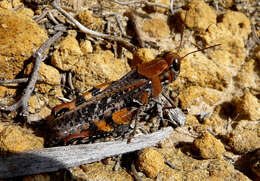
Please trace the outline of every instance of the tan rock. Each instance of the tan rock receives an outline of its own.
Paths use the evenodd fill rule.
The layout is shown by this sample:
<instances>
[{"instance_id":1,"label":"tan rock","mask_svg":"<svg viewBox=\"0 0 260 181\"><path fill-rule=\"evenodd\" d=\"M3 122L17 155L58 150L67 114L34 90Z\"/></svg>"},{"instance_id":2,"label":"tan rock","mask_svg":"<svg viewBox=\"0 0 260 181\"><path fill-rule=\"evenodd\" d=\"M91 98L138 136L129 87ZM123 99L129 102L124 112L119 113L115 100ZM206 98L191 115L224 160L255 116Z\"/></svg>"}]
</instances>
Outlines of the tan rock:
<instances>
[{"instance_id":1,"label":"tan rock","mask_svg":"<svg viewBox=\"0 0 260 181\"><path fill-rule=\"evenodd\" d=\"M256 122L249 121L245 120L241 120L241 122L240 120L234 129L233 129L231 133L227 135L227 140L228 144L231 148L233 152L240 154L244 154L252 151L258 148L259 148L260 142L260 125Z\"/></svg>"},{"instance_id":2,"label":"tan rock","mask_svg":"<svg viewBox=\"0 0 260 181\"><path fill-rule=\"evenodd\" d=\"M218 49L214 51L210 54L211 59L212 59L218 64L226 66L240 66L244 61L246 57L246 50L244 46L244 42L241 38L241 37L234 36L224 24L218 23L220 24L210 26L205 34L201 35L202 39L204 39L207 43L209 45L221 44L219 49Z\"/></svg>"},{"instance_id":3,"label":"tan rock","mask_svg":"<svg viewBox=\"0 0 260 181\"><path fill-rule=\"evenodd\" d=\"M248 37L251 32L251 28L249 19L246 16L238 12L228 11L224 15L222 20L218 24L214 24L208 27L207 32L200 35L202 39L206 41L210 45L217 44L221 44L221 49L215 51L210 54L210 56L216 63L221 64L227 66L239 66L244 63L246 56L246 51L245 47L244 42Z\"/></svg>"},{"instance_id":4,"label":"tan rock","mask_svg":"<svg viewBox=\"0 0 260 181\"><path fill-rule=\"evenodd\" d=\"M208 132L205 132L205 133L196 139L195 140L193 143L193 148L197 151L198 151L201 157L205 159L220 158L222 157L222 155L225 151L224 145L222 144L220 140L216 139L213 135Z\"/></svg>"},{"instance_id":5,"label":"tan rock","mask_svg":"<svg viewBox=\"0 0 260 181\"><path fill-rule=\"evenodd\" d=\"M39 26L30 18L22 13L18 13L14 11L10 10L0 10L0 17L1 15L0 22L0 78L12 79L23 69L24 63L28 58L32 56L33 52L39 48L42 43L47 39L47 35L45 31Z\"/></svg>"},{"instance_id":6,"label":"tan rock","mask_svg":"<svg viewBox=\"0 0 260 181\"><path fill-rule=\"evenodd\" d=\"M212 24L212 25L208 27L207 32L205 32L200 34L203 39L204 40L205 40L207 44L217 44L219 43L223 44L226 38L233 37L233 35L225 25L221 23L217 23L219 24Z\"/></svg>"},{"instance_id":7,"label":"tan rock","mask_svg":"<svg viewBox=\"0 0 260 181\"><path fill-rule=\"evenodd\" d=\"M0 98L2 98L6 96L6 92L8 89L6 87L2 86L0 86Z\"/></svg>"},{"instance_id":8,"label":"tan rock","mask_svg":"<svg viewBox=\"0 0 260 181\"><path fill-rule=\"evenodd\" d=\"M87 10L83 10L78 13L77 18L79 21L81 23L87 27L94 30L100 29L102 25L102 22L100 18L97 18L93 17L91 13Z\"/></svg>"},{"instance_id":9,"label":"tan rock","mask_svg":"<svg viewBox=\"0 0 260 181\"><path fill-rule=\"evenodd\" d=\"M41 104L40 106L39 101L36 96L31 96L28 101L28 105L29 105L28 109L30 113L35 113L36 111L36 109L40 109Z\"/></svg>"},{"instance_id":10,"label":"tan rock","mask_svg":"<svg viewBox=\"0 0 260 181\"><path fill-rule=\"evenodd\" d=\"M19 14L21 9L25 9L30 10L27 8L22 7L25 5L19 0L15 0L11 1L6 0L2 0L1 2L0 0L0 9L12 10L10 9L15 8L17 8L19 6L22 8L18 8L18 11L16 10L17 13L19 10ZM32 10L31 11L32 13Z\"/></svg>"},{"instance_id":11,"label":"tan rock","mask_svg":"<svg viewBox=\"0 0 260 181\"><path fill-rule=\"evenodd\" d=\"M170 31L169 27L165 22L164 20L157 18L152 18L154 19L147 20L143 23L142 30L147 33L149 34L149 36L156 38L164 38L169 36Z\"/></svg>"},{"instance_id":12,"label":"tan rock","mask_svg":"<svg viewBox=\"0 0 260 181\"><path fill-rule=\"evenodd\" d=\"M4 1L0 1L0 9L11 9L12 7L12 2L10 2L7 0L2 0Z\"/></svg>"},{"instance_id":13,"label":"tan rock","mask_svg":"<svg viewBox=\"0 0 260 181\"><path fill-rule=\"evenodd\" d=\"M56 67L64 71L68 71L73 69L74 67L75 69L75 64L78 63L80 56L82 56L83 55L81 51L78 43L75 37L68 35L59 45L57 49L53 52L53 55L51 59L51 63Z\"/></svg>"},{"instance_id":14,"label":"tan rock","mask_svg":"<svg viewBox=\"0 0 260 181\"><path fill-rule=\"evenodd\" d=\"M87 56L83 58L76 64L76 68L74 69L75 75L73 78L73 84L78 90L85 91L85 90L97 85L101 84L101 83L114 81L119 79L123 76L128 72L130 71L129 65L121 60L122 59L116 59L111 51L99 51L92 54L88 54Z\"/></svg>"},{"instance_id":15,"label":"tan rock","mask_svg":"<svg viewBox=\"0 0 260 181\"><path fill-rule=\"evenodd\" d=\"M203 122L203 124L208 126L214 133L218 135L225 134L226 132L226 125L224 120L222 120L219 114L220 114L219 112L220 110L218 111L214 111L212 115L208 118L206 118ZM216 109L223 109L225 109L220 106L217 106Z\"/></svg>"},{"instance_id":16,"label":"tan rock","mask_svg":"<svg viewBox=\"0 0 260 181\"><path fill-rule=\"evenodd\" d=\"M61 80L59 72L57 69L51 66L44 64L46 63L41 63L39 73L39 77L40 77L42 81L46 82L46 83L55 85L60 84L60 80Z\"/></svg>"},{"instance_id":17,"label":"tan rock","mask_svg":"<svg viewBox=\"0 0 260 181\"><path fill-rule=\"evenodd\" d=\"M210 106L212 106L216 103L221 99L221 93L215 92L217 91L208 90L204 88L197 86L192 86L185 89L180 92L179 96L180 102L181 100L182 109L187 109L192 107L190 106L195 106L200 107L202 103L203 104L206 104ZM194 111L193 114L195 114Z\"/></svg>"},{"instance_id":18,"label":"tan rock","mask_svg":"<svg viewBox=\"0 0 260 181\"><path fill-rule=\"evenodd\" d=\"M199 124L199 122L195 116L190 114L187 114L185 126L194 126Z\"/></svg>"},{"instance_id":19,"label":"tan rock","mask_svg":"<svg viewBox=\"0 0 260 181\"><path fill-rule=\"evenodd\" d=\"M236 81L236 85L238 85L238 87L242 89L249 88L255 88L259 87L259 84L257 84L257 80L258 78L257 73L255 73L254 69L256 68L256 64L255 60L252 59L250 60L241 66L241 68L238 73L234 79Z\"/></svg>"},{"instance_id":20,"label":"tan rock","mask_svg":"<svg viewBox=\"0 0 260 181\"><path fill-rule=\"evenodd\" d=\"M244 43L238 39L233 37L229 37L229 38L222 39L216 42L220 43L221 50L217 50L211 53L210 56L211 59L218 64L226 66L234 67L235 66L239 67L240 65L244 63L246 56L246 50L244 46Z\"/></svg>"},{"instance_id":21,"label":"tan rock","mask_svg":"<svg viewBox=\"0 0 260 181\"><path fill-rule=\"evenodd\" d=\"M177 80L172 84L172 88L176 88L179 87L185 83L185 87L189 86L189 85L193 86L196 85L207 88L211 88L216 89L221 91L225 90L228 86L231 80L231 77L230 72L218 66L204 55L202 53L198 52L197 53L189 55L189 56L182 60L181 69L180 75L179 76ZM185 52L191 52L191 50L187 51L186 49ZM179 78L179 83L178 81Z\"/></svg>"},{"instance_id":22,"label":"tan rock","mask_svg":"<svg viewBox=\"0 0 260 181\"><path fill-rule=\"evenodd\" d=\"M232 11L228 10L224 15L222 21L219 22L224 24L223 25L235 36L238 36L244 40L246 40L251 32L251 26L250 21L243 13L235 11Z\"/></svg>"},{"instance_id":23,"label":"tan rock","mask_svg":"<svg viewBox=\"0 0 260 181\"><path fill-rule=\"evenodd\" d=\"M36 113L32 114L29 115L28 120L31 122L35 122L40 120L45 119L50 115L51 115L51 112L52 110L46 106L42 106Z\"/></svg>"},{"instance_id":24,"label":"tan rock","mask_svg":"<svg viewBox=\"0 0 260 181\"><path fill-rule=\"evenodd\" d=\"M32 9L28 8L21 8L16 11L17 12L23 14L31 18L34 16L34 11Z\"/></svg>"},{"instance_id":25,"label":"tan rock","mask_svg":"<svg viewBox=\"0 0 260 181\"><path fill-rule=\"evenodd\" d=\"M28 101L28 109L31 114L28 117L28 121L32 122L34 121L38 121L42 119L44 119L51 114L51 109L46 106L47 101L48 102L48 106L51 106L49 102L48 96L47 98L46 95L36 94L32 96L31 96ZM51 96L49 97L54 97L52 96Z\"/></svg>"},{"instance_id":26,"label":"tan rock","mask_svg":"<svg viewBox=\"0 0 260 181\"><path fill-rule=\"evenodd\" d=\"M215 24L216 24L216 14L214 10L207 4L204 1L200 0L193 0L192 2L188 4L188 8L187 15L186 15L186 11L182 11L181 13L181 17L183 21L189 28L194 29L200 31L205 31L210 25ZM187 17L186 18L186 22L184 22L185 18L185 14Z\"/></svg>"},{"instance_id":27,"label":"tan rock","mask_svg":"<svg viewBox=\"0 0 260 181\"><path fill-rule=\"evenodd\" d=\"M141 171L142 171L148 176L146 177L152 178L156 177L160 171L164 169L165 165L164 163L164 159L162 155L154 149L152 148L145 148L139 156L136 165L137 163L137 168Z\"/></svg>"},{"instance_id":28,"label":"tan rock","mask_svg":"<svg viewBox=\"0 0 260 181\"><path fill-rule=\"evenodd\" d=\"M232 100L232 104L233 104L236 110L235 111L238 116L238 119L246 119L255 121L260 119L260 103L259 103L257 98L248 91L246 91L242 97L236 97Z\"/></svg>"},{"instance_id":29,"label":"tan rock","mask_svg":"<svg viewBox=\"0 0 260 181\"><path fill-rule=\"evenodd\" d=\"M168 138L160 142L159 147L162 148L172 148L174 150L176 145L182 144L183 143L191 145L193 143L194 139L194 135L192 135L192 133L193 131L191 126L186 126L185 124L185 127L179 127L175 129L174 130ZM160 149L159 150L160 152Z\"/></svg>"},{"instance_id":30,"label":"tan rock","mask_svg":"<svg viewBox=\"0 0 260 181\"><path fill-rule=\"evenodd\" d=\"M93 52L93 48L90 41L89 40L85 40L85 41L80 43L80 48L83 54L86 55L89 53L92 53Z\"/></svg>"},{"instance_id":31,"label":"tan rock","mask_svg":"<svg viewBox=\"0 0 260 181\"><path fill-rule=\"evenodd\" d=\"M77 31L75 30L68 30L67 35L67 37L74 38L76 39L77 33ZM71 40L69 39L67 40L65 41L67 41ZM64 43L67 44L67 42ZM73 42L74 44L74 39ZM76 43L75 42L75 44L76 44Z\"/></svg>"},{"instance_id":32,"label":"tan rock","mask_svg":"<svg viewBox=\"0 0 260 181\"><path fill-rule=\"evenodd\" d=\"M59 72L57 69L51 66L47 65L43 62L42 62L40 66L39 72L38 74L39 78L45 83L37 83L36 86L41 93L46 93L48 94L50 90L55 89L53 88L60 89L60 86L56 86L59 85L61 80ZM33 63L29 64L28 64L25 70L25 74L27 78L31 73L33 67ZM61 94L57 95L60 96ZM59 92L58 90L57 92Z\"/></svg>"},{"instance_id":33,"label":"tan rock","mask_svg":"<svg viewBox=\"0 0 260 181\"><path fill-rule=\"evenodd\" d=\"M143 64L149 62L155 58L155 57L151 51L150 49L146 48L141 48L133 52L133 58L130 63L131 67L134 68L139 64Z\"/></svg>"},{"instance_id":34,"label":"tan rock","mask_svg":"<svg viewBox=\"0 0 260 181\"><path fill-rule=\"evenodd\" d=\"M0 132L4 129L5 129L6 126L1 122L0 125Z\"/></svg>"},{"instance_id":35,"label":"tan rock","mask_svg":"<svg viewBox=\"0 0 260 181\"><path fill-rule=\"evenodd\" d=\"M120 168L116 171L112 168L116 165L115 164L114 162L109 162L108 166L100 162L96 162L91 164L83 165L72 170L71 168L71 170L73 177L73 178L77 178L83 180L105 180L109 181L111 180L118 181L122 180L127 181L132 181L133 179L131 175L124 169Z\"/></svg>"},{"instance_id":36,"label":"tan rock","mask_svg":"<svg viewBox=\"0 0 260 181\"><path fill-rule=\"evenodd\" d=\"M39 149L43 148L43 142L44 144L43 138L37 137L27 130L22 128L18 126L6 126L0 133L0 150L2 153L17 152L22 152L35 149Z\"/></svg>"},{"instance_id":37,"label":"tan rock","mask_svg":"<svg viewBox=\"0 0 260 181\"><path fill-rule=\"evenodd\" d=\"M60 104L65 103L63 102L56 96L49 96L48 99L48 105L51 109L52 108ZM63 95L59 96L62 97L63 97Z\"/></svg>"},{"instance_id":38,"label":"tan rock","mask_svg":"<svg viewBox=\"0 0 260 181\"><path fill-rule=\"evenodd\" d=\"M180 149L174 149L171 147L163 149L159 150L166 160L173 164L177 169L173 169L167 166L160 172L160 180L187 180L191 181L206 180L213 180L220 181L224 180L229 181L238 180L249 181L251 180L242 173L236 169L234 167L231 163L222 159L207 159L201 160L195 159L187 155L187 152L183 153ZM185 147L181 148L185 150Z\"/></svg>"},{"instance_id":39,"label":"tan rock","mask_svg":"<svg viewBox=\"0 0 260 181\"><path fill-rule=\"evenodd\" d=\"M0 98L3 98L7 96L7 95L11 95L12 96L16 93L16 89L14 89L8 88L4 86L0 86Z\"/></svg>"}]
</instances>

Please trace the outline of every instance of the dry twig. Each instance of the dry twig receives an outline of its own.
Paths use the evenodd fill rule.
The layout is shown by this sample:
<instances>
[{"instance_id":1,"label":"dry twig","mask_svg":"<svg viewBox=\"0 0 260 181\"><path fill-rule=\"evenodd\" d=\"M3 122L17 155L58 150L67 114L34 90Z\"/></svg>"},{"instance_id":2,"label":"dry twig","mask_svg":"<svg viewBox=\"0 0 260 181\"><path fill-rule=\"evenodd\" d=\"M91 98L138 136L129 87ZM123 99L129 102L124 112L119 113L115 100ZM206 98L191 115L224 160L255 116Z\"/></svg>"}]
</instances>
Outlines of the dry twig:
<instances>
[{"instance_id":1,"label":"dry twig","mask_svg":"<svg viewBox=\"0 0 260 181\"><path fill-rule=\"evenodd\" d=\"M34 16L33 19L34 19L36 23L38 23L44 18L45 18L49 10L48 9L44 10L39 16Z\"/></svg>"},{"instance_id":2,"label":"dry twig","mask_svg":"<svg viewBox=\"0 0 260 181\"><path fill-rule=\"evenodd\" d=\"M59 23L55 18L52 13L52 10L49 10L47 13L48 18L51 20L52 20L52 22L56 25L60 24Z\"/></svg>"},{"instance_id":3,"label":"dry twig","mask_svg":"<svg viewBox=\"0 0 260 181\"><path fill-rule=\"evenodd\" d=\"M0 80L0 85L13 84L21 83L25 83L28 82L29 78L18 78L20 79L6 80Z\"/></svg>"}]
</instances>

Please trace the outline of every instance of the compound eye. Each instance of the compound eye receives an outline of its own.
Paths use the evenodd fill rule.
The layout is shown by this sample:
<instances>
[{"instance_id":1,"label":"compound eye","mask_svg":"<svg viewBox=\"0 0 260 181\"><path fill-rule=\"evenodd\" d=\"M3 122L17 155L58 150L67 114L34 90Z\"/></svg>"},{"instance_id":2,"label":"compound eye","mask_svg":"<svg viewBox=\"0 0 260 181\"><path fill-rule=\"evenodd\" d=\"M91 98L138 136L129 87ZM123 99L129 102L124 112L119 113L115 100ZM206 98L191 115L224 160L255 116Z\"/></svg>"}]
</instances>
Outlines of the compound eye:
<instances>
[{"instance_id":1,"label":"compound eye","mask_svg":"<svg viewBox=\"0 0 260 181\"><path fill-rule=\"evenodd\" d=\"M180 68L180 63L179 59L175 58L172 63L170 67L171 71L178 72Z\"/></svg>"},{"instance_id":2,"label":"compound eye","mask_svg":"<svg viewBox=\"0 0 260 181\"><path fill-rule=\"evenodd\" d=\"M178 77L180 70L180 60L176 58L175 58L170 66L170 71L172 79L172 80L176 80L177 76Z\"/></svg>"}]
</instances>

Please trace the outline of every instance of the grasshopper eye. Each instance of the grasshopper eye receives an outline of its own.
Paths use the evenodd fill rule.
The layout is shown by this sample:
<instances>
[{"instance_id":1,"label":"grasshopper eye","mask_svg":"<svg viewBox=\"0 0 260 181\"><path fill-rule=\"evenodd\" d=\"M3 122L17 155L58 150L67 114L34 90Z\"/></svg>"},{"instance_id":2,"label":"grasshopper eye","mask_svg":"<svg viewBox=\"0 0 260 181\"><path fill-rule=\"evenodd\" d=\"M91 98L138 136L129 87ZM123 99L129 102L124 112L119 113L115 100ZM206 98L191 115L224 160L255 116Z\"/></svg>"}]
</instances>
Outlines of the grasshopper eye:
<instances>
[{"instance_id":1,"label":"grasshopper eye","mask_svg":"<svg viewBox=\"0 0 260 181\"><path fill-rule=\"evenodd\" d=\"M180 69L180 63L179 59L176 58L176 60L175 58L170 66L170 70L176 72L178 72Z\"/></svg>"},{"instance_id":2,"label":"grasshopper eye","mask_svg":"<svg viewBox=\"0 0 260 181\"><path fill-rule=\"evenodd\" d=\"M172 75L172 79L173 77L174 79L175 80L179 74L180 68L180 60L176 58L175 58L169 68Z\"/></svg>"}]
</instances>

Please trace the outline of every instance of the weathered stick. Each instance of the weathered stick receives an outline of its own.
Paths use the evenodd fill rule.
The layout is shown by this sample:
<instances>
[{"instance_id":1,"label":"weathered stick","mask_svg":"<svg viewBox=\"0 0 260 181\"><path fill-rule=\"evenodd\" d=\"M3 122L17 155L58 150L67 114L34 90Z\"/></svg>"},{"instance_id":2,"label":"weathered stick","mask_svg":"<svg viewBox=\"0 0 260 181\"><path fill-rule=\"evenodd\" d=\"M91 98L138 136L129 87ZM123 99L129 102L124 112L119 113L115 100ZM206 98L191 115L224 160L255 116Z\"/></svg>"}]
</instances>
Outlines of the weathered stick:
<instances>
[{"instance_id":1,"label":"weathered stick","mask_svg":"<svg viewBox=\"0 0 260 181\"><path fill-rule=\"evenodd\" d=\"M87 144L67 146L48 148L41 150L30 151L22 153L13 154L8 156L4 158L0 158L0 178L9 178L19 176L29 175L42 173L47 172L51 172L66 168L72 167L93 162L98 161L107 157L134 151L142 149L146 147L152 146L170 136L173 130L170 126L166 128L151 134L144 135L140 135L133 138L129 144L127 144L127 139L119 141L97 143L93 144Z\"/></svg>"}]
</instances>

